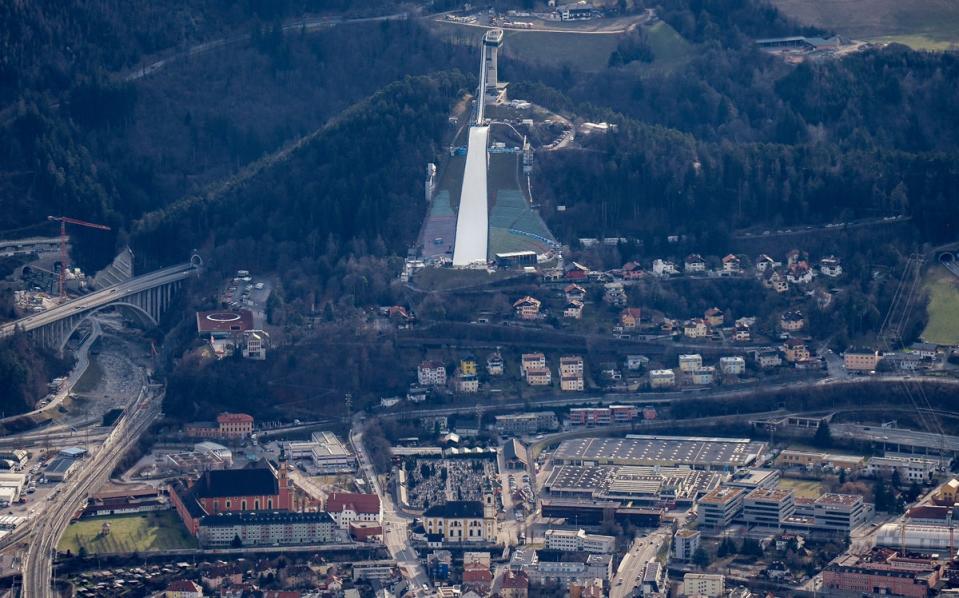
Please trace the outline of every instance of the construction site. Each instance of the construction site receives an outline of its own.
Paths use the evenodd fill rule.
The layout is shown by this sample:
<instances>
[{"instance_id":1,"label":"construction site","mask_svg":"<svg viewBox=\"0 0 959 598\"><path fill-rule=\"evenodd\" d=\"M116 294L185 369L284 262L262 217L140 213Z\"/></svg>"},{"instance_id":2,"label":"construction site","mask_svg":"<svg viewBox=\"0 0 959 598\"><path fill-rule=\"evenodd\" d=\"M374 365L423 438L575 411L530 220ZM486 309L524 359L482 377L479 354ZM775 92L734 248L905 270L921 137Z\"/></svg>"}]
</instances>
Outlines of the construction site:
<instances>
[{"instance_id":1,"label":"construction site","mask_svg":"<svg viewBox=\"0 0 959 598\"><path fill-rule=\"evenodd\" d=\"M10 272L9 277L14 281L15 293L15 306L19 315L24 316L45 311L63 303L71 298L127 280L133 276L133 255L129 250L124 250L105 268L94 275L87 274L73 263L71 239L68 228L80 227L100 231L111 231L110 227L102 224L88 222L66 216L49 216L47 221L57 226L59 234L55 236L37 236L0 242L0 257L7 259Z\"/></svg>"}]
</instances>

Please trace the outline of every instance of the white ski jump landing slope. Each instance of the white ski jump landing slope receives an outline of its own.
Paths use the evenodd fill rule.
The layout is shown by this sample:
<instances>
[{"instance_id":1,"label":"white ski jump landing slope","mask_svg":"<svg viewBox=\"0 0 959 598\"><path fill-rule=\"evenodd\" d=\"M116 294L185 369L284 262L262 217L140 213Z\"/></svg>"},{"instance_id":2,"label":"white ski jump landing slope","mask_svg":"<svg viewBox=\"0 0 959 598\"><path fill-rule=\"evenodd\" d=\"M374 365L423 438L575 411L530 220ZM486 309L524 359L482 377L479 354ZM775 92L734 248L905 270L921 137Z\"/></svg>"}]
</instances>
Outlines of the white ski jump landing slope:
<instances>
[{"instance_id":1,"label":"white ski jump landing slope","mask_svg":"<svg viewBox=\"0 0 959 598\"><path fill-rule=\"evenodd\" d=\"M453 260L453 267L467 267L479 264L484 266L487 262L488 244L487 150L489 128L485 126L475 126L470 129L465 169L458 213Z\"/></svg>"}]
</instances>

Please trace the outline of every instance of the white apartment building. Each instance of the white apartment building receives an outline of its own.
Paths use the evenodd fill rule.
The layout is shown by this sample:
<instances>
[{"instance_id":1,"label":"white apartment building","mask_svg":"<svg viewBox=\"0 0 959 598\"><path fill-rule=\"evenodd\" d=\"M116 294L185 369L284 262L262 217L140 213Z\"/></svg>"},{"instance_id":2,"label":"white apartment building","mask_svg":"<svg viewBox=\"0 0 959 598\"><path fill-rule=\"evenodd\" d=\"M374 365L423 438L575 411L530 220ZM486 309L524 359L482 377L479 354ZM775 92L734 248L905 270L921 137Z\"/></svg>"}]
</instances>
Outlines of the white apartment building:
<instances>
[{"instance_id":1,"label":"white apartment building","mask_svg":"<svg viewBox=\"0 0 959 598\"><path fill-rule=\"evenodd\" d=\"M703 367L703 363L702 356L699 354L687 354L679 356L679 370L685 373L690 373Z\"/></svg>"},{"instance_id":2,"label":"white apartment building","mask_svg":"<svg viewBox=\"0 0 959 598\"><path fill-rule=\"evenodd\" d=\"M542 369L546 368L546 361L544 353L530 353L528 354L522 354L521 359L521 372L524 376L529 369Z\"/></svg>"},{"instance_id":3,"label":"white apartment building","mask_svg":"<svg viewBox=\"0 0 959 598\"><path fill-rule=\"evenodd\" d=\"M445 366L441 363L436 361L423 361L418 368L418 383L423 386L436 386L445 385L447 381L447 375Z\"/></svg>"},{"instance_id":4,"label":"white apartment building","mask_svg":"<svg viewBox=\"0 0 959 598\"><path fill-rule=\"evenodd\" d=\"M745 361L743 357L739 356L726 356L720 358L720 368L723 374L730 375L740 375L744 373L745 369Z\"/></svg>"},{"instance_id":5,"label":"white apartment building","mask_svg":"<svg viewBox=\"0 0 959 598\"><path fill-rule=\"evenodd\" d=\"M720 574L692 573L685 573L683 581L683 590L682 595L687 596L704 596L710 598L717 598L724 595L724 576Z\"/></svg>"},{"instance_id":6,"label":"white apartment building","mask_svg":"<svg viewBox=\"0 0 959 598\"><path fill-rule=\"evenodd\" d=\"M687 561L691 560L692 556L700 545L701 534L699 531L690 529L681 529L674 534L673 543L673 557L678 560Z\"/></svg>"},{"instance_id":7,"label":"white apartment building","mask_svg":"<svg viewBox=\"0 0 959 598\"><path fill-rule=\"evenodd\" d=\"M551 371L545 367L540 368L528 368L525 373L527 383L531 386L549 386L551 383Z\"/></svg>"},{"instance_id":8,"label":"white apartment building","mask_svg":"<svg viewBox=\"0 0 959 598\"><path fill-rule=\"evenodd\" d=\"M866 468L867 475L876 475L891 476L894 471L898 471L901 479L905 481L914 481L921 482L928 481L935 473L939 465L938 461L930 457L888 456L868 458Z\"/></svg>"},{"instance_id":9,"label":"white apartment building","mask_svg":"<svg viewBox=\"0 0 959 598\"><path fill-rule=\"evenodd\" d=\"M560 358L560 377L583 377L584 369L584 365L583 358L579 356L564 356Z\"/></svg>"},{"instance_id":10,"label":"white apartment building","mask_svg":"<svg viewBox=\"0 0 959 598\"><path fill-rule=\"evenodd\" d=\"M671 369L664 369L662 370L653 370L649 372L649 376L650 386L653 388L665 388L675 386L675 372Z\"/></svg>"},{"instance_id":11,"label":"white apartment building","mask_svg":"<svg viewBox=\"0 0 959 598\"><path fill-rule=\"evenodd\" d=\"M567 552L586 552L592 554L611 554L615 549L615 537L605 535L589 534L581 529L577 531L556 529L548 529L545 533L546 548Z\"/></svg>"},{"instance_id":12,"label":"white apartment building","mask_svg":"<svg viewBox=\"0 0 959 598\"><path fill-rule=\"evenodd\" d=\"M696 385L709 385L713 383L715 375L715 366L704 366L691 372L690 378L692 383Z\"/></svg>"},{"instance_id":13,"label":"white apartment building","mask_svg":"<svg viewBox=\"0 0 959 598\"><path fill-rule=\"evenodd\" d=\"M584 390L584 379L580 376L562 376L560 379L560 387L561 391L572 392L580 392Z\"/></svg>"}]
</instances>

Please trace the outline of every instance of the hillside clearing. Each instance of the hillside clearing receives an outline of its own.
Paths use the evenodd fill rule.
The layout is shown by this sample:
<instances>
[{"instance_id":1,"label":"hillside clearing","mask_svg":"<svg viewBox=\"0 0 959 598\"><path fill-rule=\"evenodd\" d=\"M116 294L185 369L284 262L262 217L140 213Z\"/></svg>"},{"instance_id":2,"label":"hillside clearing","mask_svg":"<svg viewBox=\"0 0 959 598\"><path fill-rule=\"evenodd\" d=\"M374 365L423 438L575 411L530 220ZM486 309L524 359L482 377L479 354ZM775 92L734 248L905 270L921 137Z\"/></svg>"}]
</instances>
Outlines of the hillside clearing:
<instances>
[{"instance_id":1,"label":"hillside clearing","mask_svg":"<svg viewBox=\"0 0 959 598\"><path fill-rule=\"evenodd\" d=\"M925 287L929 294L928 315L928 321L922 336L928 342L946 345L959 343L959 280L942 267L938 266L929 271L926 276Z\"/></svg>"},{"instance_id":2,"label":"hillside clearing","mask_svg":"<svg viewBox=\"0 0 959 598\"><path fill-rule=\"evenodd\" d=\"M773 4L785 14L805 24L816 25L854 39L903 43L917 49L946 49L952 44L959 42L959 4L953 0L772 0Z\"/></svg>"}]
</instances>

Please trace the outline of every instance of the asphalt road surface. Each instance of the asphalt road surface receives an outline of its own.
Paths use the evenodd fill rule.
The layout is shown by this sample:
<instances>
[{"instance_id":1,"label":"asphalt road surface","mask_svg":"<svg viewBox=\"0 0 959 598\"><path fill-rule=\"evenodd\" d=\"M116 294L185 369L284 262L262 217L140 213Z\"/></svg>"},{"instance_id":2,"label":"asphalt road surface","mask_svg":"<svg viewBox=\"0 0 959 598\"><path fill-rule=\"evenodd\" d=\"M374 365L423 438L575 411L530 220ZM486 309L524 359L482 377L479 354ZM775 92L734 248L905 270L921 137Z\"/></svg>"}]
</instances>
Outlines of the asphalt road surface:
<instances>
[{"instance_id":1,"label":"asphalt road surface","mask_svg":"<svg viewBox=\"0 0 959 598\"><path fill-rule=\"evenodd\" d=\"M610 598L624 598L632 595L635 588L641 586L643 573L647 563L653 561L663 544L669 541L670 535L669 530L665 528L660 528L647 536L638 536L634 541L629 551L622 561L611 583Z\"/></svg>"}]
</instances>

